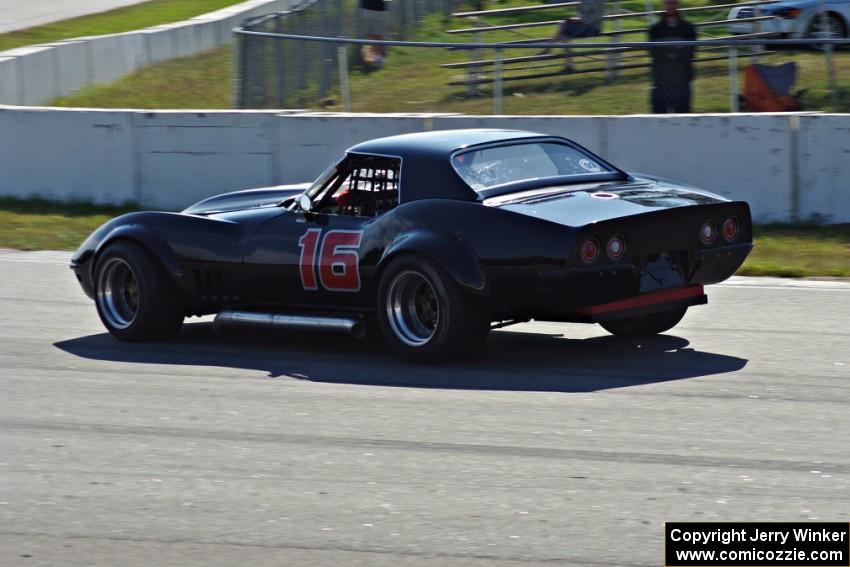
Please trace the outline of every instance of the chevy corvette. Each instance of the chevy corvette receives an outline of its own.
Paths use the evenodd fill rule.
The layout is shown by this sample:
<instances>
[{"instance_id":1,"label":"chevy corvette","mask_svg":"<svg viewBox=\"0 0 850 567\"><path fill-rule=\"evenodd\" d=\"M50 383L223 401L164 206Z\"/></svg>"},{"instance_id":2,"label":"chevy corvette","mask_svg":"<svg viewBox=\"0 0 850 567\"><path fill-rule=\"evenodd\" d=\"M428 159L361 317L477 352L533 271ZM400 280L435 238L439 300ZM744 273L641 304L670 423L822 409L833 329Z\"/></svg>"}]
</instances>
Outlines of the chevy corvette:
<instances>
[{"instance_id":1,"label":"chevy corvette","mask_svg":"<svg viewBox=\"0 0 850 567\"><path fill-rule=\"evenodd\" d=\"M529 320L597 323L616 336L635 337L663 333L679 323L688 308L707 302L703 286L729 278L753 248L749 205L657 177L627 173L566 138L521 131L472 129L417 133L372 140L353 146L312 183L248 190L211 197L178 212L135 212L113 219L96 230L73 256L71 265L85 293L94 300L100 319L111 334L124 341L166 340L178 332L186 316L216 314L216 325L302 329L349 333L379 332L394 349L411 361L430 362L461 358L478 350L491 329Z\"/></svg>"}]
</instances>

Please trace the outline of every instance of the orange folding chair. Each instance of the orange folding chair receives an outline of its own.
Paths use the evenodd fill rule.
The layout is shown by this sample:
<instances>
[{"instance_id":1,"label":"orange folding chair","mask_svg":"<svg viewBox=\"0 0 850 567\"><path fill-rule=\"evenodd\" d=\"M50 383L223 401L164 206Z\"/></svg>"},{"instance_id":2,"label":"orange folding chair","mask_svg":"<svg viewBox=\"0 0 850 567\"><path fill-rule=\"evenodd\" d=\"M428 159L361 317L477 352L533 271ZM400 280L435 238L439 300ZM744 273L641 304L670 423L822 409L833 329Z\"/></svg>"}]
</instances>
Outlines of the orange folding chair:
<instances>
[{"instance_id":1,"label":"orange folding chair","mask_svg":"<svg viewBox=\"0 0 850 567\"><path fill-rule=\"evenodd\" d=\"M752 112L778 112L797 111L802 109L800 98L804 91L791 94L791 89L796 79L796 65L793 61L777 66L772 66L760 64L751 64L744 68L744 83L742 99L746 110Z\"/></svg>"}]
</instances>

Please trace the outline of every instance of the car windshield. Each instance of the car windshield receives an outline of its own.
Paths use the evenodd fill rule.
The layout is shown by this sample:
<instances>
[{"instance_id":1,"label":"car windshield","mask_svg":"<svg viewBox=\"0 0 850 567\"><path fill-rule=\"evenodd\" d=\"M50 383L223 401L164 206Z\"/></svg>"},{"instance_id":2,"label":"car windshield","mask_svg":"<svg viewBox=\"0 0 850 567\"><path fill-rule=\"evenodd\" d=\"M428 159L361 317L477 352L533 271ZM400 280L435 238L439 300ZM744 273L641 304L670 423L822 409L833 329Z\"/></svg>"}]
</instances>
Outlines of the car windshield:
<instances>
[{"instance_id":1,"label":"car windshield","mask_svg":"<svg viewBox=\"0 0 850 567\"><path fill-rule=\"evenodd\" d=\"M563 143L546 141L519 143L478 149L457 153L451 159L452 165L463 180L476 192L498 186L524 181L571 176L608 173L616 171L590 154Z\"/></svg>"}]
</instances>

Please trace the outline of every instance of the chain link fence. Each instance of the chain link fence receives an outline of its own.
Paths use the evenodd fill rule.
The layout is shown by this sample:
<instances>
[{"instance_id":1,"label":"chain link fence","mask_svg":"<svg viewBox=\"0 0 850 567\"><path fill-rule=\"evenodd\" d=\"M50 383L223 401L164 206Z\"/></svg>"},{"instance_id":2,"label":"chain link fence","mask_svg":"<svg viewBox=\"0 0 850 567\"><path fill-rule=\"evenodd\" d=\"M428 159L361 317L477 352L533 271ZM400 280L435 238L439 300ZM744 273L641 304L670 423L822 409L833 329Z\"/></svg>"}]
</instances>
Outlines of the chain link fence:
<instances>
[{"instance_id":1,"label":"chain link fence","mask_svg":"<svg viewBox=\"0 0 850 567\"><path fill-rule=\"evenodd\" d=\"M500 39L491 43L413 42L404 40L422 16L449 13L449 0L393 0L384 20L383 35L393 40L349 39L375 37L356 6L337 0L315 0L288 11L247 22L237 33L239 49L236 78L236 105L241 108L323 107L338 110L395 112L442 111L507 114L630 114L661 111L714 112L804 110L850 112L850 39L779 40L775 39L718 39L693 42L589 41L564 44L543 40L506 43ZM363 56L377 45L387 50L387 61L404 61L394 72L373 76ZM435 69L440 84L424 87L407 77L412 70L425 66Z\"/></svg>"},{"instance_id":2,"label":"chain link fence","mask_svg":"<svg viewBox=\"0 0 850 567\"><path fill-rule=\"evenodd\" d=\"M237 67L235 93L236 106L240 108L281 108L294 105L314 104L326 98L340 77L340 68L346 76L348 67L362 67L364 56L368 58L371 44L363 45L358 49L339 49L339 45L328 42L276 41L268 36L237 34ZM281 38L292 34L327 37L375 37L397 39L404 39L422 17L436 13L448 15L452 0L389 0L384 3L386 10L382 12L360 9L356 0L308 0L287 11L275 13L249 20L243 24L242 31L274 34Z\"/></svg>"}]
</instances>

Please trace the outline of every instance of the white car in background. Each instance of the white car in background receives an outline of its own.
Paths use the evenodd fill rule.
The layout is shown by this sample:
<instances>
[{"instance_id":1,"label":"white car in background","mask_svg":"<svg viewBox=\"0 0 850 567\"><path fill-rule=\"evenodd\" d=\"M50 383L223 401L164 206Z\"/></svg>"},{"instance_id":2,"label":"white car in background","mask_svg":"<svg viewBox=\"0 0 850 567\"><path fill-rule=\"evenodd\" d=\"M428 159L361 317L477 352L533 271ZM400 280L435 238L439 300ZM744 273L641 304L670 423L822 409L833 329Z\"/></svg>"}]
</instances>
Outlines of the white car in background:
<instances>
[{"instance_id":1,"label":"white car in background","mask_svg":"<svg viewBox=\"0 0 850 567\"><path fill-rule=\"evenodd\" d=\"M731 34L737 35L766 32L789 38L846 38L850 32L850 0L785 0L773 3L756 5L743 5L732 8L727 19L734 20L751 18L761 16L775 16L774 19L758 21L745 21L730 24L728 29ZM822 9L826 11L825 21L821 18L820 13Z\"/></svg>"}]
</instances>

